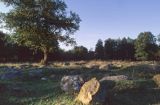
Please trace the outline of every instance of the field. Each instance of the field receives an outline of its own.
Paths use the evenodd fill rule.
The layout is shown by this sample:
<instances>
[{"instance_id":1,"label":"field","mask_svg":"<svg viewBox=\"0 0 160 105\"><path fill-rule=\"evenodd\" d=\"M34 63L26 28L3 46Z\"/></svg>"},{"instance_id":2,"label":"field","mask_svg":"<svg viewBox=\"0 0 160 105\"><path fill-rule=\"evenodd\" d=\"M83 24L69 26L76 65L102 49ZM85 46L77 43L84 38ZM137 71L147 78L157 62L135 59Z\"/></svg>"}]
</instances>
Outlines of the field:
<instances>
[{"instance_id":1,"label":"field","mask_svg":"<svg viewBox=\"0 0 160 105\"><path fill-rule=\"evenodd\" d=\"M95 77L99 80L104 77L107 76L125 75L129 77L129 80L115 81L107 81L102 84L107 84L106 93L102 93L106 96L103 103L101 97L99 100L96 98L92 100L91 105L160 105L160 89L157 83L153 80L153 76L160 74L160 62L148 62L150 61L142 62L116 61L80 61L76 62L57 62L51 63L47 66L40 66L35 63L12 63L0 64L0 75L11 72L9 71L15 68L23 72L23 78L5 79L0 79L0 105L83 105L74 101L76 94L70 94L63 92L60 88L60 84L61 78L65 75L81 75L84 79L86 81L90 80L91 78ZM41 76L33 76L31 77L27 74L31 71L43 71ZM108 64L112 64L112 68L106 69L104 66ZM42 81L42 77L47 79L43 80Z\"/></svg>"}]
</instances>

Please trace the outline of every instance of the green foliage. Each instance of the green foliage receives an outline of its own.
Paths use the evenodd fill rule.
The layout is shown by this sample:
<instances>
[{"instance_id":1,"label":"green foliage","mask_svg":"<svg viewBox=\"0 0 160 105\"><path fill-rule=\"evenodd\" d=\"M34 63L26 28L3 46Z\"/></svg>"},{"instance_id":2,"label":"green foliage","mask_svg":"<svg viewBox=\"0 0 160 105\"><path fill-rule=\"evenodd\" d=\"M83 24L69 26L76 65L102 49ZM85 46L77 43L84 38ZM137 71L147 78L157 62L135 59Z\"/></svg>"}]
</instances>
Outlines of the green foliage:
<instances>
[{"instance_id":1,"label":"green foliage","mask_svg":"<svg viewBox=\"0 0 160 105\"><path fill-rule=\"evenodd\" d=\"M5 44L5 34L4 33L0 31L0 49L2 49L3 51Z\"/></svg>"},{"instance_id":2,"label":"green foliage","mask_svg":"<svg viewBox=\"0 0 160 105\"><path fill-rule=\"evenodd\" d=\"M125 36L123 39L119 39L115 40L116 39L110 39L110 38L106 40L105 39L104 52L105 55L104 55L106 59L114 59L129 60L133 60L134 58L135 49L134 48L134 40L129 38L125 38Z\"/></svg>"},{"instance_id":3,"label":"green foliage","mask_svg":"<svg viewBox=\"0 0 160 105\"><path fill-rule=\"evenodd\" d=\"M80 60L85 59L83 60L87 59L88 49L86 47L82 46L75 46L77 47L73 47L75 48L71 51L75 57L76 60Z\"/></svg>"},{"instance_id":4,"label":"green foliage","mask_svg":"<svg viewBox=\"0 0 160 105\"><path fill-rule=\"evenodd\" d=\"M103 43L101 39L99 39L96 45L95 49L95 53L96 59L104 59L104 50Z\"/></svg>"},{"instance_id":5,"label":"green foliage","mask_svg":"<svg viewBox=\"0 0 160 105\"><path fill-rule=\"evenodd\" d=\"M44 54L44 60L48 59L47 58L48 53L56 48L59 41L72 44L75 43L74 39L69 36L75 32L75 31L79 29L79 27L80 19L78 15L72 12L68 13L66 9L67 9L67 7L64 1L60 0L46 0L48 1L40 0L29 0L25 1L23 0L17 1L13 0L5 1L1 0L1 1L6 2L14 7L13 8L9 13L4 14L3 18L5 22L7 27L12 28L15 33L15 37L14 37L16 41L19 45L23 45L31 48L35 50L41 50Z\"/></svg>"},{"instance_id":6,"label":"green foliage","mask_svg":"<svg viewBox=\"0 0 160 105\"><path fill-rule=\"evenodd\" d=\"M106 59L112 59L114 55L113 55L115 51L115 43L116 45L115 41L109 38L110 39L105 40L104 51L105 49L105 55Z\"/></svg>"},{"instance_id":7,"label":"green foliage","mask_svg":"<svg viewBox=\"0 0 160 105\"><path fill-rule=\"evenodd\" d=\"M159 43L160 41L160 34L159 34L157 40L158 38Z\"/></svg>"},{"instance_id":8,"label":"green foliage","mask_svg":"<svg viewBox=\"0 0 160 105\"><path fill-rule=\"evenodd\" d=\"M144 32L139 34L137 40L136 38L135 46L136 52L135 57L139 60L150 60L154 58L154 54L156 53L157 49L156 40L154 35L150 32Z\"/></svg>"}]
</instances>

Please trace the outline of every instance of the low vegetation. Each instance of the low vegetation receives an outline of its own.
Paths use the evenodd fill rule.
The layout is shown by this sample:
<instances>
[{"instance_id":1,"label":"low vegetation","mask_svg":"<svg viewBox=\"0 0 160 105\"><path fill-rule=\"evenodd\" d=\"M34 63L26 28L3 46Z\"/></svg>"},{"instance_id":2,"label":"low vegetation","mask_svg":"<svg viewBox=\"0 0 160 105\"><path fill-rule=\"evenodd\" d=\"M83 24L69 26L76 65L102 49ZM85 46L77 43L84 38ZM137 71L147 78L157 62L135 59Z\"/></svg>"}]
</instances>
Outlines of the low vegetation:
<instances>
[{"instance_id":1,"label":"low vegetation","mask_svg":"<svg viewBox=\"0 0 160 105\"><path fill-rule=\"evenodd\" d=\"M159 66L158 62L153 64L153 62L122 62L114 61L112 62L115 67L118 66L117 68L112 69L108 70L104 70L95 68L87 68L86 65L89 64L95 64L100 65L109 64L109 62L97 61L92 61L88 62L83 61L79 62L68 62L66 66L65 63L61 62L50 63L50 65L43 67L32 65L24 67L23 64L13 64L12 66L18 67L23 71L27 73L34 68L37 70L44 70L43 77L47 78L45 81L38 77L32 78L23 77L25 79L2 80L0 82L0 105L82 105L74 101L77 94L68 94L64 92L60 89L60 82L61 78L65 75L81 75L84 79L86 81L90 80L91 78L95 77L99 80L107 75L111 76L116 75L127 75L129 78L129 80L115 81L104 81L105 84L107 84L107 92L103 94L109 94L105 99L106 102L102 102L97 100L93 98L91 105L101 105L104 103L111 103L111 105L160 105L160 90L157 83L153 80L157 80L158 76L154 76L159 73ZM5 65L1 64L0 71ZM5 67L10 67L10 64L6 64ZM7 72L0 72L3 74ZM122 67L119 67L120 63ZM51 75L55 75L52 78ZM20 68L23 67L23 69Z\"/></svg>"}]
</instances>

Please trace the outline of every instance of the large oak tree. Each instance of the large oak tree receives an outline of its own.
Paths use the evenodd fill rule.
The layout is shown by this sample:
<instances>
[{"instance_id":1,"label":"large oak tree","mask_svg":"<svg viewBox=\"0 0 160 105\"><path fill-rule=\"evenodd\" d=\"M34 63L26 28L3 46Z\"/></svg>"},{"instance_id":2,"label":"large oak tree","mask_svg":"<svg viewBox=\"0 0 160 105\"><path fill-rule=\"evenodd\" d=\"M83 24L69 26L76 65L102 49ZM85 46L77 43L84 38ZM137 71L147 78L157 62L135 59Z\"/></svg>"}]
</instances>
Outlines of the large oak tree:
<instances>
[{"instance_id":1,"label":"large oak tree","mask_svg":"<svg viewBox=\"0 0 160 105\"><path fill-rule=\"evenodd\" d=\"M66 43L66 44L71 43L75 43L74 39L69 35L71 35L79 29L80 18L77 14L72 12L72 11L68 12L67 10L67 6L63 0L0 0L0 1L5 3L7 6L9 5L13 7L13 8L9 13L5 13L3 16L4 22L5 22L7 27L11 29L12 29L15 34L15 38L16 42L20 45L23 45L31 48L35 50L41 50L44 54L44 56L41 62L42 64L46 64L48 55L49 52L54 50L56 45L60 41Z\"/></svg>"}]
</instances>

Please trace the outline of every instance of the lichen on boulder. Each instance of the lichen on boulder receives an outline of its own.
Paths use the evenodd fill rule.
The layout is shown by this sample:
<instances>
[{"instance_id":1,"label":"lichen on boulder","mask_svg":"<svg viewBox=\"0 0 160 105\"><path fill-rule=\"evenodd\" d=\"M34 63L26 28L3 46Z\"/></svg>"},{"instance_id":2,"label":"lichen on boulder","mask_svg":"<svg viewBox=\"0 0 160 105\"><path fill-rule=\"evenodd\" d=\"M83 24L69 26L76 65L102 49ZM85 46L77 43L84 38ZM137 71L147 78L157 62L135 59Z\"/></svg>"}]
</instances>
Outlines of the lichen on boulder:
<instances>
[{"instance_id":1,"label":"lichen on boulder","mask_svg":"<svg viewBox=\"0 0 160 105\"><path fill-rule=\"evenodd\" d=\"M62 90L68 93L77 92L78 90L78 93L81 87L84 82L82 77L79 75L70 75L68 76L63 76L61 80L60 85Z\"/></svg>"},{"instance_id":2,"label":"lichen on boulder","mask_svg":"<svg viewBox=\"0 0 160 105\"><path fill-rule=\"evenodd\" d=\"M154 76L153 79L158 86L159 88L160 86L160 74L158 74Z\"/></svg>"},{"instance_id":3,"label":"lichen on boulder","mask_svg":"<svg viewBox=\"0 0 160 105\"><path fill-rule=\"evenodd\" d=\"M92 79L84 83L80 90L80 91L76 99L74 100L82 102L83 104L88 105L92 100L92 96L96 94L98 92L100 85L99 81L97 80L95 79L97 78L92 78Z\"/></svg>"}]
</instances>

